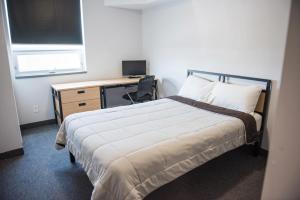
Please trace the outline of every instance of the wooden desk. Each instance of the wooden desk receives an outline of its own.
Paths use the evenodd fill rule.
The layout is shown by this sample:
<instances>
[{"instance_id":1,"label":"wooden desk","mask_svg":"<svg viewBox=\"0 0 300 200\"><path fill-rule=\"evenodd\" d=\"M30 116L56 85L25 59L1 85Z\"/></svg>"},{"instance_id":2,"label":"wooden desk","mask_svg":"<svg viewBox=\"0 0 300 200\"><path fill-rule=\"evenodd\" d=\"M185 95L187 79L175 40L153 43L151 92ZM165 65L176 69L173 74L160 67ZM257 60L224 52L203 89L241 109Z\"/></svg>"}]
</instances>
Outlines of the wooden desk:
<instances>
[{"instance_id":1,"label":"wooden desk","mask_svg":"<svg viewBox=\"0 0 300 200\"><path fill-rule=\"evenodd\" d=\"M140 78L135 78L131 79L127 78L117 78L119 79L99 80L95 81L79 82L60 84L51 85L53 100L54 107L55 117L59 125L60 125L64 118L69 115L74 113L106 108L107 106L106 93L106 89L125 86L136 85L138 84ZM157 81L156 79L154 89L155 89L154 98L157 99Z\"/></svg>"}]
</instances>

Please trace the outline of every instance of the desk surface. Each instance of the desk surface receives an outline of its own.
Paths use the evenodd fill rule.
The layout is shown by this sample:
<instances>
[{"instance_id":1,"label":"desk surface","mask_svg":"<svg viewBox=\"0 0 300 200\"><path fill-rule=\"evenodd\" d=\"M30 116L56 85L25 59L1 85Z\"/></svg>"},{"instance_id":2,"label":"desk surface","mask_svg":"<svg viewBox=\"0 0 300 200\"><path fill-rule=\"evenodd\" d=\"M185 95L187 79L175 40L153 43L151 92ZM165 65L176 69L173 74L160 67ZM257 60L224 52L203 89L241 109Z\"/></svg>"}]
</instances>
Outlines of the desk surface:
<instances>
[{"instance_id":1,"label":"desk surface","mask_svg":"<svg viewBox=\"0 0 300 200\"><path fill-rule=\"evenodd\" d=\"M92 87L111 86L116 85L120 85L133 84L138 83L138 82L140 78L117 78L117 79L99 80L94 81L78 82L69 83L59 84L55 84L51 85L52 88L57 91L61 91L65 90L76 89Z\"/></svg>"}]
</instances>

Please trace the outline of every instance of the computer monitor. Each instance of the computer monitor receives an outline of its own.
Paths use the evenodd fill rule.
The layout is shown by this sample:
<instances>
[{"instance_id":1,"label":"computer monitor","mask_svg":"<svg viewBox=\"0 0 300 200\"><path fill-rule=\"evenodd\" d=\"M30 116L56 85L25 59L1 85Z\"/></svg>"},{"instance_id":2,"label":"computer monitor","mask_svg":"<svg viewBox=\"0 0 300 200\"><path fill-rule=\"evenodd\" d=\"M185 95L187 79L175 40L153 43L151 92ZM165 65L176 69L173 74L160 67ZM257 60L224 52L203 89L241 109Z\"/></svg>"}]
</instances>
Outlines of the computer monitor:
<instances>
[{"instance_id":1,"label":"computer monitor","mask_svg":"<svg viewBox=\"0 0 300 200\"><path fill-rule=\"evenodd\" d=\"M131 76L146 75L146 60L128 60L126 61L122 61L122 72L123 76Z\"/></svg>"}]
</instances>

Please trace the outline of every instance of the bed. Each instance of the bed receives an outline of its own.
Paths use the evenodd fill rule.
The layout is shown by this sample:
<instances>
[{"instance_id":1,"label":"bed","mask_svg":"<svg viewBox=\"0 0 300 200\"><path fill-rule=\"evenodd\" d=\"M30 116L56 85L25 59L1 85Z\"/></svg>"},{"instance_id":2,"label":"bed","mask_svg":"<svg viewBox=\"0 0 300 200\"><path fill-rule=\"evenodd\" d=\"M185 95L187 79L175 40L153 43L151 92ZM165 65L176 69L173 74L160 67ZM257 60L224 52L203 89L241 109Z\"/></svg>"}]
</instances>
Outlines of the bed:
<instances>
[{"instance_id":1,"label":"bed","mask_svg":"<svg viewBox=\"0 0 300 200\"><path fill-rule=\"evenodd\" d=\"M91 199L102 199L121 200L141 199L159 187L171 181L206 162L226 152L246 144L259 146L262 138L272 82L268 80L193 70L188 70L188 75L197 74L216 76L220 82L225 82L231 79L239 79L257 82L266 84L257 104L256 112L251 115L255 123L255 128L258 134L253 140L247 141L245 122L239 118L214 112L210 110L199 108L197 102L182 98L172 97L144 103L74 114L66 118L57 134L56 143L61 146L65 144L72 156L82 165L94 187Z\"/></svg>"}]
</instances>

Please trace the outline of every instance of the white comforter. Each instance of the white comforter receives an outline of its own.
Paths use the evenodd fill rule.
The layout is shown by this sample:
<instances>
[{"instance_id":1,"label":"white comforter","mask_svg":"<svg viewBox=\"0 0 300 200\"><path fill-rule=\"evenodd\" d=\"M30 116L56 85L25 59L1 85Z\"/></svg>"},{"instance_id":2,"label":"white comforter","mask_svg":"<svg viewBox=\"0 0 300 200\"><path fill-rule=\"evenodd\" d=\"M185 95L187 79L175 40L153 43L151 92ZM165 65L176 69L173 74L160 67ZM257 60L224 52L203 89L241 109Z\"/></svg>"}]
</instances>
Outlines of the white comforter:
<instances>
[{"instance_id":1,"label":"white comforter","mask_svg":"<svg viewBox=\"0 0 300 200\"><path fill-rule=\"evenodd\" d=\"M66 118L57 135L56 143L66 144L69 151L73 153L77 161L82 165L94 187L92 199L105 200L122 200L141 199L154 190L206 162L220 155L245 143L245 130L242 121L238 119L206 111L168 99L163 99L146 103L75 114Z\"/></svg>"}]
</instances>

